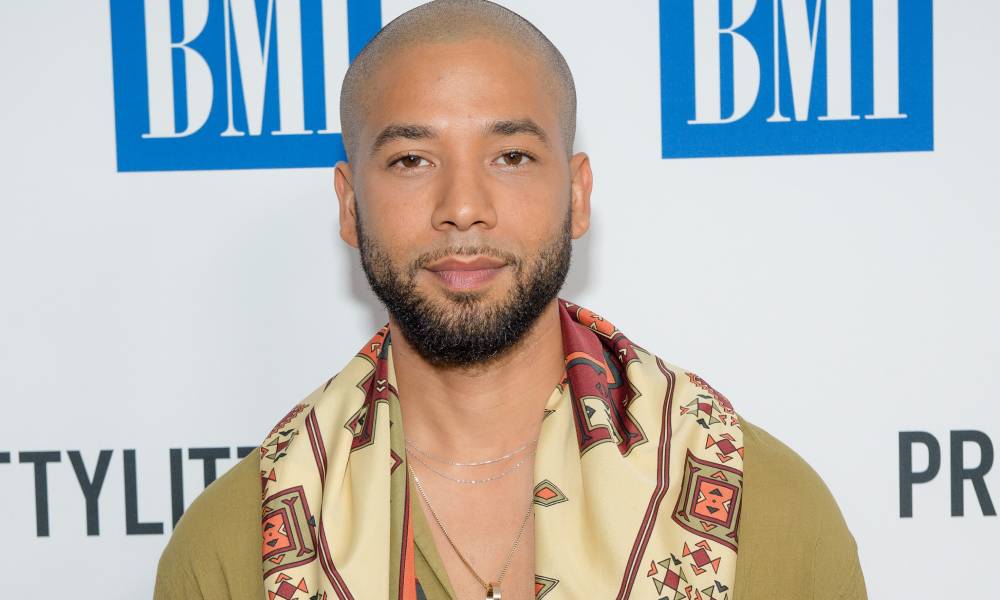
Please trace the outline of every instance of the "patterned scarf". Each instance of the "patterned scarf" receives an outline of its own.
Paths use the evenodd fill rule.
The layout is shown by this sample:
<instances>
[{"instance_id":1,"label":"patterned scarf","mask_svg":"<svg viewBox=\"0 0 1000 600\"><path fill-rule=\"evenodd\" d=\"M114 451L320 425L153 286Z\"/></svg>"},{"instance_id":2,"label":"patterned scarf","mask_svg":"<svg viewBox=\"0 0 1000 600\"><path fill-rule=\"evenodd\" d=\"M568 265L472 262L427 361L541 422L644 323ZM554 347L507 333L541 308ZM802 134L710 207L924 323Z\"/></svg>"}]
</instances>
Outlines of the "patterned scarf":
<instances>
[{"instance_id":1,"label":"patterned scarf","mask_svg":"<svg viewBox=\"0 0 1000 600\"><path fill-rule=\"evenodd\" d=\"M565 358L565 377L547 401L534 467L536 597L548 600L590 598L730 599L735 578L744 448L739 418L726 398L697 376L667 364L631 342L609 322L588 310L562 300L558 301ZM311 394L274 427L260 449L262 496L262 570L267 600L417 599L411 501L388 327L382 327L341 372Z\"/></svg>"}]
</instances>

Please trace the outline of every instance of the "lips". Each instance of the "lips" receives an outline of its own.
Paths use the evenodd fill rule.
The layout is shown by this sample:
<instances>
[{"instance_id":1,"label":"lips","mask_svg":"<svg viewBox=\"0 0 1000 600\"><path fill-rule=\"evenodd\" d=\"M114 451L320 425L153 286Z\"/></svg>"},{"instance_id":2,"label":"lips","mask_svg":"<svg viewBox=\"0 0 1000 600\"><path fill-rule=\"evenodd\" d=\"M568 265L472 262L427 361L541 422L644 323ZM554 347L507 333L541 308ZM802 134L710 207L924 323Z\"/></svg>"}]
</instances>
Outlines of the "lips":
<instances>
[{"instance_id":1,"label":"lips","mask_svg":"<svg viewBox=\"0 0 1000 600\"><path fill-rule=\"evenodd\" d=\"M434 261L425 268L433 272L452 271L469 271L495 269L506 266L506 262L496 258L484 256L469 257L463 258L452 256Z\"/></svg>"},{"instance_id":2,"label":"lips","mask_svg":"<svg viewBox=\"0 0 1000 600\"><path fill-rule=\"evenodd\" d=\"M478 288L495 278L508 265L505 261L495 258L486 256L466 257L451 256L435 261L425 268L449 288L456 291L466 291Z\"/></svg>"}]
</instances>

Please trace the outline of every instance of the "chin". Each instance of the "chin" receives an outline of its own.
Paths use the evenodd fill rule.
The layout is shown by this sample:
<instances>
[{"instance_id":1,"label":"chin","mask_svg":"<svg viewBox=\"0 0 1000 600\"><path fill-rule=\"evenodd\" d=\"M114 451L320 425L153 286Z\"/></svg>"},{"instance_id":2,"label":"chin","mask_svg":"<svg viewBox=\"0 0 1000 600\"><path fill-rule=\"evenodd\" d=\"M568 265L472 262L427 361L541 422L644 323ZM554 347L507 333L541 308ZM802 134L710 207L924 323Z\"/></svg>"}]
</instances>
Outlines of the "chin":
<instances>
[{"instance_id":1,"label":"chin","mask_svg":"<svg viewBox=\"0 0 1000 600\"><path fill-rule=\"evenodd\" d=\"M498 307L511 300L513 293L513 283L494 281L474 289L452 289L439 283L430 285L430 290L424 290L423 297L432 304L447 305L453 309L455 305L466 306L475 304L484 308L490 306Z\"/></svg>"}]
</instances>

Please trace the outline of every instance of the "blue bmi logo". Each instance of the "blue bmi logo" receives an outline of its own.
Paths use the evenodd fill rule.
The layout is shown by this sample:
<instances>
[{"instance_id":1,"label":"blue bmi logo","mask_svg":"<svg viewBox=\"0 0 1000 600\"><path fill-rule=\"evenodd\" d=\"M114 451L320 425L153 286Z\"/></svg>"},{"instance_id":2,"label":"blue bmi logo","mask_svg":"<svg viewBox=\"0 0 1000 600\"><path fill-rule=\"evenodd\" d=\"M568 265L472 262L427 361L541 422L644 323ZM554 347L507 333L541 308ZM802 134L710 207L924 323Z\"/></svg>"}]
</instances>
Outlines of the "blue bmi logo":
<instances>
[{"instance_id":1,"label":"blue bmi logo","mask_svg":"<svg viewBox=\"0 0 1000 600\"><path fill-rule=\"evenodd\" d=\"M350 61L381 28L381 9L379 1L359 0L110 0L118 171L147 171L329 166L345 158L339 127L339 95L341 81Z\"/></svg>"},{"instance_id":2,"label":"blue bmi logo","mask_svg":"<svg viewBox=\"0 0 1000 600\"><path fill-rule=\"evenodd\" d=\"M663 158L904 151L933 150L932 0L660 0L662 151Z\"/></svg>"}]
</instances>

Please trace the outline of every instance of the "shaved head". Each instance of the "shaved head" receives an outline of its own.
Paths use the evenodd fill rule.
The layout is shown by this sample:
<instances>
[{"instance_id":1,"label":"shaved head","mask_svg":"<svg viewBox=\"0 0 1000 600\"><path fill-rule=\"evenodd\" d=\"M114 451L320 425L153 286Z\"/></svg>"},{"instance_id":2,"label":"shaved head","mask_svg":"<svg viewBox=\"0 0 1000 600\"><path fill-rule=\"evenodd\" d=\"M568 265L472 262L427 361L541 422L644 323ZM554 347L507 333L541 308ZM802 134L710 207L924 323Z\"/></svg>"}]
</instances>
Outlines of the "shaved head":
<instances>
[{"instance_id":1,"label":"shaved head","mask_svg":"<svg viewBox=\"0 0 1000 600\"><path fill-rule=\"evenodd\" d=\"M553 101L557 102L562 138L568 155L572 153L576 122L576 95L574 82L567 62L550 40L528 21L513 11L487 0L435 0L404 13L385 26L364 48L349 67L341 88L340 116L345 148L351 161L357 155L363 121L371 103L378 101L371 93L370 83L379 68L399 53L411 50L422 44L449 43L473 39L489 39L505 43L538 61L548 76L546 83L551 87Z\"/></svg>"}]
</instances>

